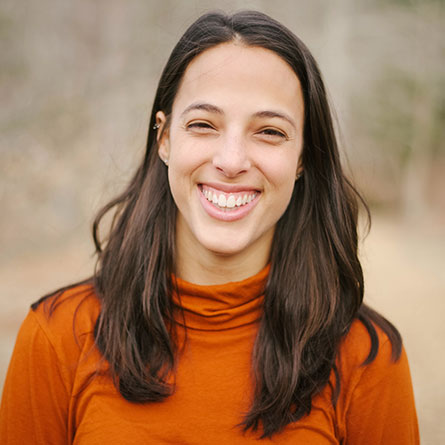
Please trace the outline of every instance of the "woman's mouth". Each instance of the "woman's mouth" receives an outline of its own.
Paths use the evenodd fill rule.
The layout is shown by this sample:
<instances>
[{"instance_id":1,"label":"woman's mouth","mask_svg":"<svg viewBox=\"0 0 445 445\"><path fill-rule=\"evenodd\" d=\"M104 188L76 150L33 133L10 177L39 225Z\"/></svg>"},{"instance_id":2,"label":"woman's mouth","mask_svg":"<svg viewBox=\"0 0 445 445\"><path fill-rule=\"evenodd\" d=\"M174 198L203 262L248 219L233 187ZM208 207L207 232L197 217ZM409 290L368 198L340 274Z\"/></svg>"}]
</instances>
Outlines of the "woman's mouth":
<instances>
[{"instance_id":1,"label":"woman's mouth","mask_svg":"<svg viewBox=\"0 0 445 445\"><path fill-rule=\"evenodd\" d=\"M232 209L243 206L249 203L256 198L257 192L255 191L245 191L233 193L227 193L213 189L203 185L201 188L202 192L207 200L216 206L222 209Z\"/></svg>"},{"instance_id":2,"label":"woman's mouth","mask_svg":"<svg viewBox=\"0 0 445 445\"><path fill-rule=\"evenodd\" d=\"M252 189L237 190L232 192L224 191L203 184L199 184L199 189L202 203L204 208L212 217L226 221L234 221L242 218L249 213L251 209L255 206L261 194L259 191Z\"/></svg>"}]
</instances>

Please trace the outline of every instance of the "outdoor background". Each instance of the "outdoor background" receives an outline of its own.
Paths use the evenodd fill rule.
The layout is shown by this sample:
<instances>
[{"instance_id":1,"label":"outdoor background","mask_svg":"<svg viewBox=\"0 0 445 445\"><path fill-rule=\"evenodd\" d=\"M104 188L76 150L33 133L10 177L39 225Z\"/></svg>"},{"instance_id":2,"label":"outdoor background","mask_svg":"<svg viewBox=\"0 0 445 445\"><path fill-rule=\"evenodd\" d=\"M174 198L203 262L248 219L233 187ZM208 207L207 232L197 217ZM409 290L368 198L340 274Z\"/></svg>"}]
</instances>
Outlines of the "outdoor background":
<instances>
[{"instance_id":1,"label":"outdoor background","mask_svg":"<svg viewBox=\"0 0 445 445\"><path fill-rule=\"evenodd\" d=\"M48 291L91 274L94 262L90 230L92 219L101 205L122 189L143 153L149 111L158 77L173 46L188 25L204 11L216 8L231 11L242 8L258 8L284 23L306 42L319 62L341 125L341 147L356 182L373 208L373 226L360 248L366 276L366 300L396 324L403 335L410 362L423 444L445 443L445 302L445 41L444 37L445 7L443 0L246 1L50 0L28 1L0 0L0 389L3 382L17 331L32 302Z\"/></svg>"}]
</instances>

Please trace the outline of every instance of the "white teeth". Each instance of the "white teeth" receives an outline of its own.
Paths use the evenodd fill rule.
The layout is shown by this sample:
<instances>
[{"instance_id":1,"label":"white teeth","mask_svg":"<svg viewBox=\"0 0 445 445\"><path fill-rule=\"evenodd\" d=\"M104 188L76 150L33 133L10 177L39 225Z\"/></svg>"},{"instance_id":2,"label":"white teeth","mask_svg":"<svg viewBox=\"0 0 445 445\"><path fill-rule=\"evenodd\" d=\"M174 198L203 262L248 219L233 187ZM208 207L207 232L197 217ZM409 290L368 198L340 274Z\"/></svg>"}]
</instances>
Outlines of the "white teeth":
<instances>
[{"instance_id":1,"label":"white teeth","mask_svg":"<svg viewBox=\"0 0 445 445\"><path fill-rule=\"evenodd\" d=\"M221 194L220 195L218 199L218 206L221 207L226 207L226 199L225 195Z\"/></svg>"},{"instance_id":2,"label":"white teeth","mask_svg":"<svg viewBox=\"0 0 445 445\"><path fill-rule=\"evenodd\" d=\"M254 200L257 194L256 193L240 195L236 196L232 194L228 194L228 196L222 192L218 197L218 193L212 190L204 189L203 194L208 201L221 208L233 209L235 206L239 207L249 203Z\"/></svg>"},{"instance_id":3,"label":"white teeth","mask_svg":"<svg viewBox=\"0 0 445 445\"><path fill-rule=\"evenodd\" d=\"M227 202L226 204L227 208L231 208L235 207L235 202L236 204L235 197L232 195L231 194L227 200Z\"/></svg>"}]
</instances>

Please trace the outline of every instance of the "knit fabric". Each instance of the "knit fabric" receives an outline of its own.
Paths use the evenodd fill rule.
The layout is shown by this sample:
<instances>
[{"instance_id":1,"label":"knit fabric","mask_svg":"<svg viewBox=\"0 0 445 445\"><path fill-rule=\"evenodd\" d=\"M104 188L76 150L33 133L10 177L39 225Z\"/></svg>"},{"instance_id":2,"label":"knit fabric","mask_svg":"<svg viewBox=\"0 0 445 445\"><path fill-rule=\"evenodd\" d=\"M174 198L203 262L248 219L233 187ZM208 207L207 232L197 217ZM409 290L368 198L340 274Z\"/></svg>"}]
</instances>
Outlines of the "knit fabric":
<instances>
[{"instance_id":1,"label":"knit fabric","mask_svg":"<svg viewBox=\"0 0 445 445\"><path fill-rule=\"evenodd\" d=\"M311 413L299 421L289 425L271 439L257 441L261 431L244 433L238 425L251 405L253 389L251 355L261 314L264 288L268 272L268 267L255 276L240 282L211 286L199 286L177 279L179 294L174 295L174 303L184 309L176 312L179 349L174 394L163 402L136 404L125 400L116 389L107 371L109 365L103 361L94 343L93 330L100 308L100 303L90 286L79 286L64 293L50 318L47 311L50 299L28 314L19 332L5 384L0 414L0 444L98 444L256 444L260 443L297 444L411 445L419 443L416 414L407 359L404 350L398 363L391 362L391 345L383 332L378 328L380 347L376 359L369 365L361 366L370 349L369 335L362 324L356 320L342 344L337 364L341 374L341 392L336 408L331 405L331 384L314 398ZM103 372L97 374L98 365Z\"/></svg>"}]
</instances>

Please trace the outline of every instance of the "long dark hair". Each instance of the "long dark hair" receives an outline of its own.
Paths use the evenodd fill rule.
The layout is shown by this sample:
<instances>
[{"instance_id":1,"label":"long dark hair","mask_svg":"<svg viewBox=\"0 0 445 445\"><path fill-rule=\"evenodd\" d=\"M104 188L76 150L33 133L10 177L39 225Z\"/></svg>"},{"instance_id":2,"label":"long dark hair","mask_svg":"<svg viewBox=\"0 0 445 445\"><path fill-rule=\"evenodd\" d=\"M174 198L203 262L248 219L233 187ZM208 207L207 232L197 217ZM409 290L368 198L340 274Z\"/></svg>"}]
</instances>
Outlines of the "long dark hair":
<instances>
[{"instance_id":1,"label":"long dark hair","mask_svg":"<svg viewBox=\"0 0 445 445\"><path fill-rule=\"evenodd\" d=\"M264 14L252 10L228 15L218 12L205 14L190 26L173 50L160 79L151 114L145 157L125 191L103 208L95 219L93 233L98 259L96 271L91 280L101 301L101 311L95 327L96 344L108 362L117 387L124 398L133 402L161 401L174 391L167 377L174 371L177 348L171 296L173 288L172 275L175 271L175 231L176 207L170 193L166 168L158 157L154 127L156 111L161 110L168 116L185 70L193 58L204 51L219 44L236 40L244 44L271 50L287 62L301 82L305 109L302 160L304 174L296 183L288 208L277 224L270 259L271 267L265 291L264 309L251 361L255 377L255 392L251 409L240 423L245 430L263 428L262 437L269 437L311 411L312 399L328 382L331 371L338 377L332 403L340 390L339 374L335 364L339 345L356 317L362 321L370 334L372 346L366 364L374 359L378 350L378 339L374 325L380 325L392 341L394 361L400 355L401 339L396 329L385 319L362 303L364 288L362 269L357 254L357 223L359 202L364 202L343 173L326 92L317 64L307 47L290 30ZM110 210L116 212L107 238L100 240L99 224Z\"/></svg>"}]
</instances>

